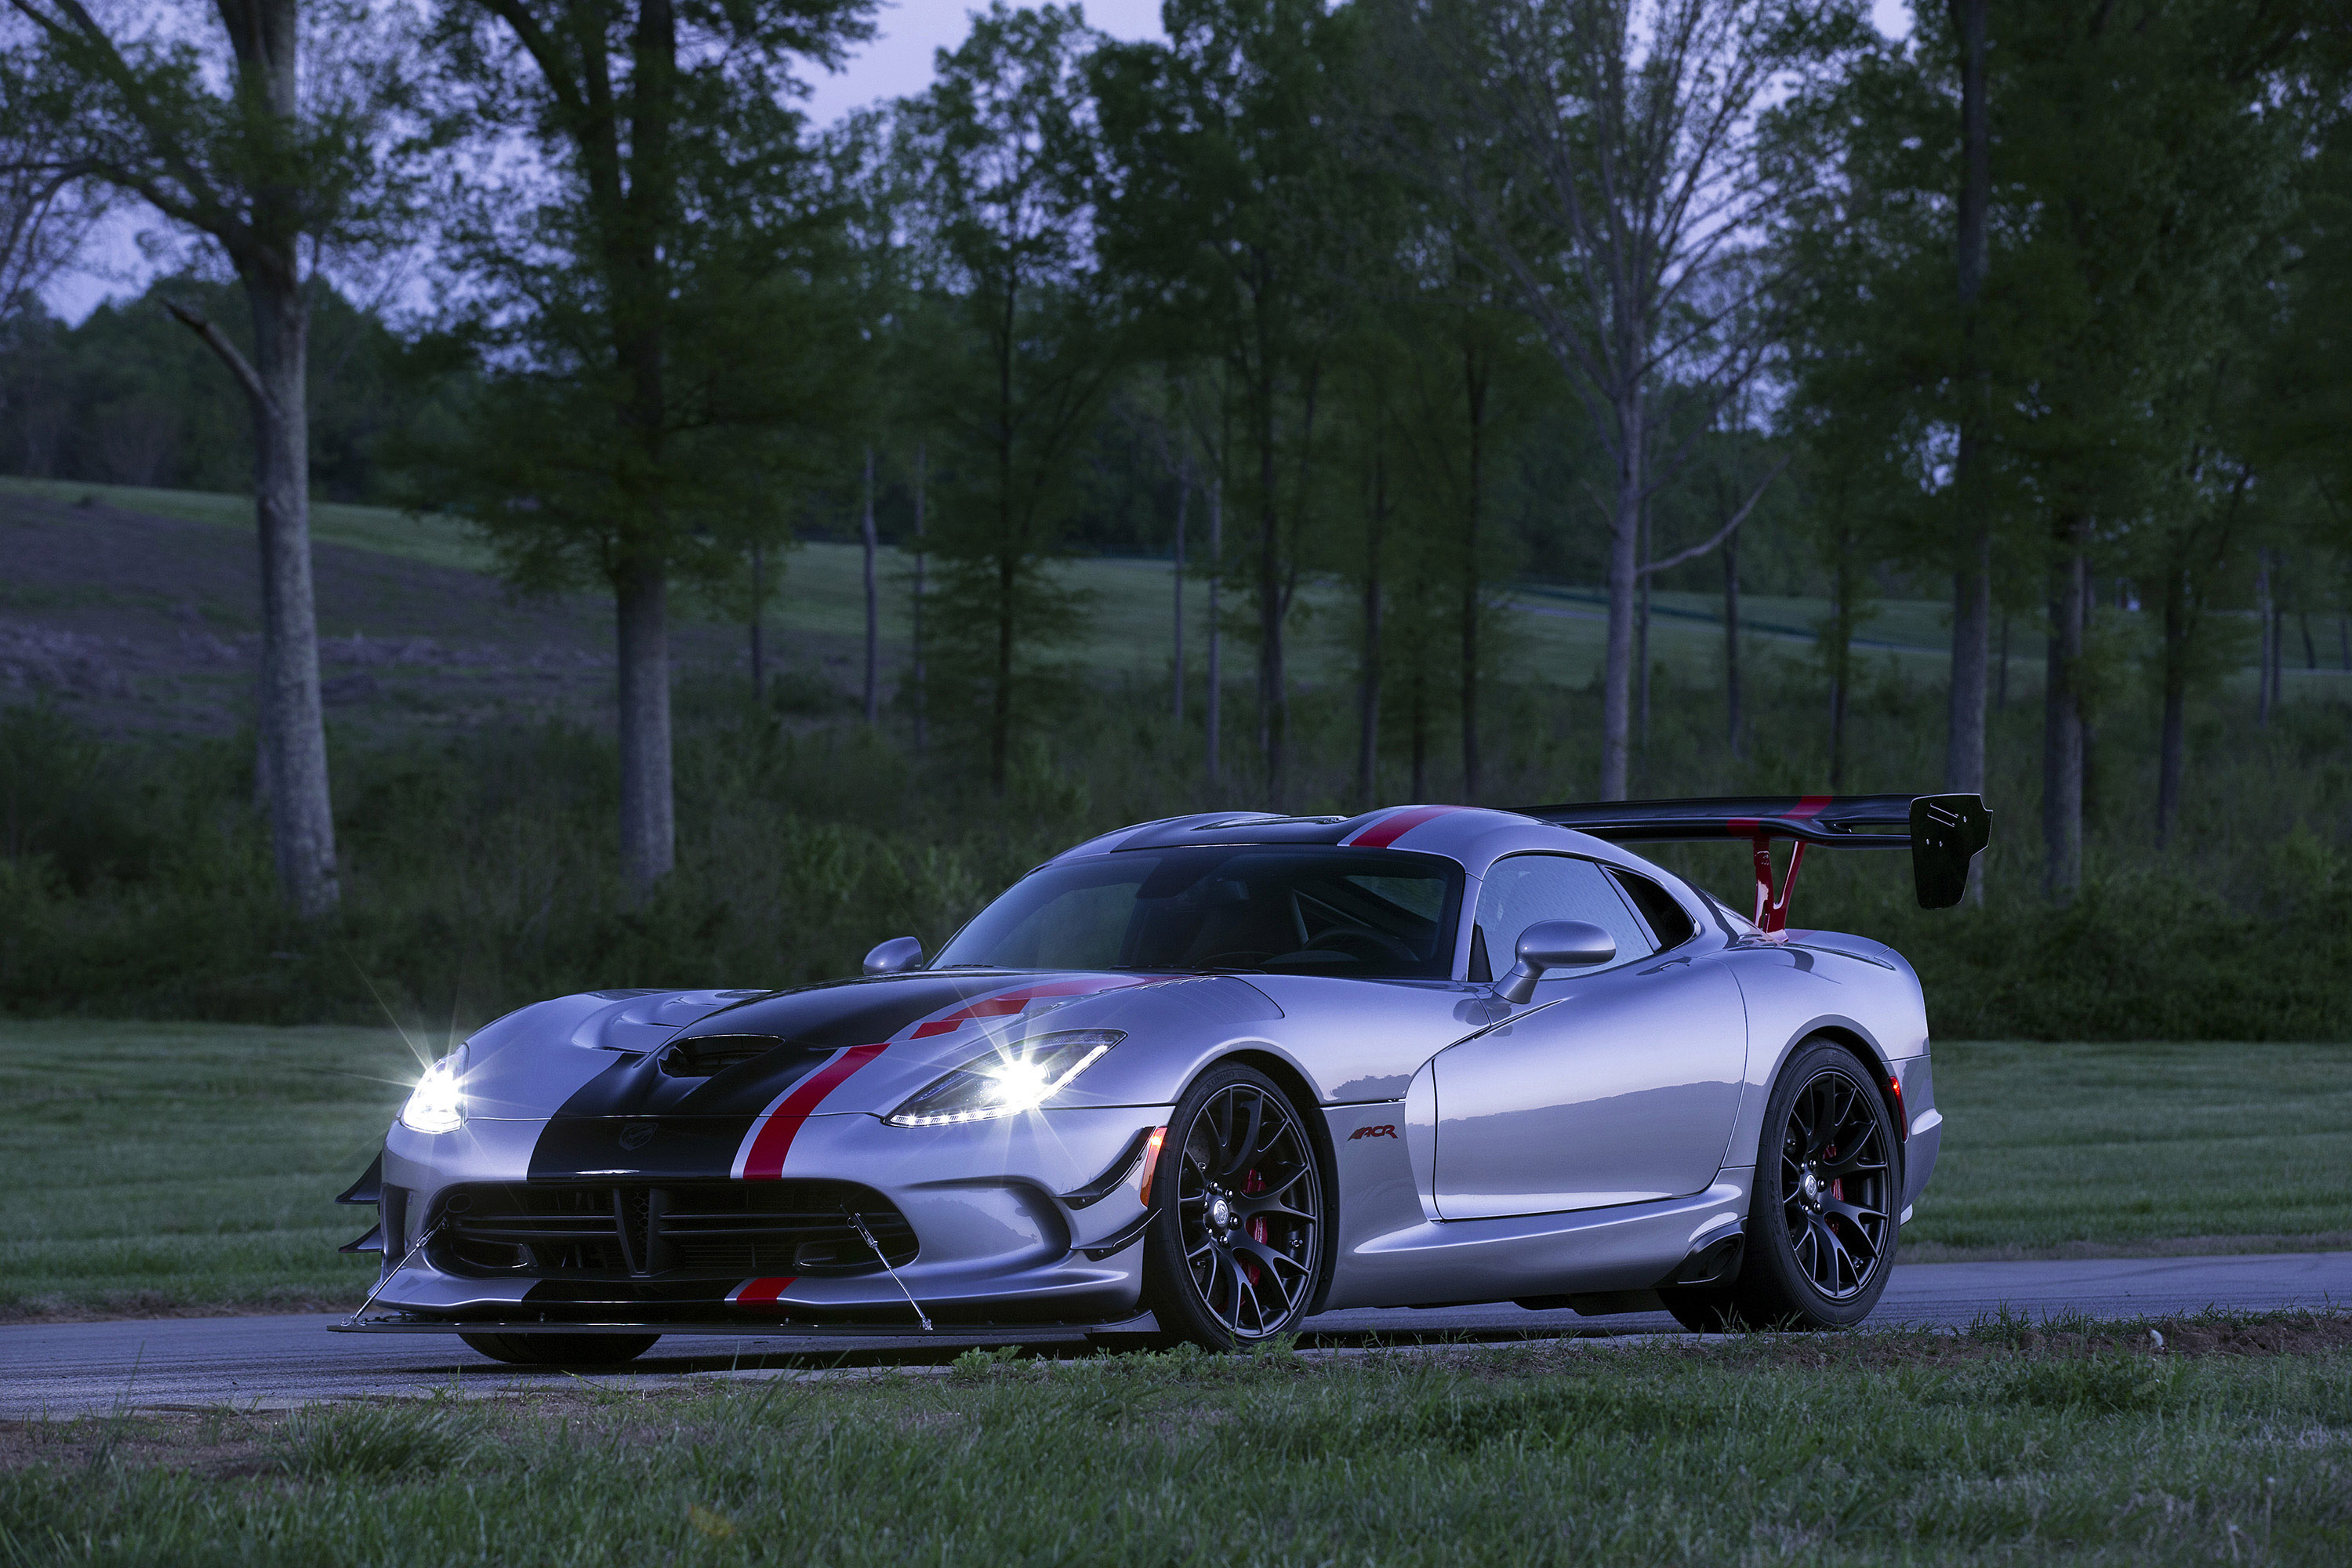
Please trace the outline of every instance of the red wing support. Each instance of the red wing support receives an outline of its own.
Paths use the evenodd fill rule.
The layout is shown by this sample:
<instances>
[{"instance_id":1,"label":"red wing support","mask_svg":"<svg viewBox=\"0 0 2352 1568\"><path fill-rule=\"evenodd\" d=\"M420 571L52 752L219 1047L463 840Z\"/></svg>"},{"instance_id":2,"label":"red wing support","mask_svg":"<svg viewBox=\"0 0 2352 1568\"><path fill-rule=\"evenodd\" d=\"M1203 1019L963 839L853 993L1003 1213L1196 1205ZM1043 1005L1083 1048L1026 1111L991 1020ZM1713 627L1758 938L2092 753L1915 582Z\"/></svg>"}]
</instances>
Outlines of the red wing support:
<instances>
[{"instance_id":1,"label":"red wing support","mask_svg":"<svg viewBox=\"0 0 2352 1568\"><path fill-rule=\"evenodd\" d=\"M1801 839L1794 843L1785 876L1776 889L1770 837L1760 833L1752 839L1757 886L1754 922L1761 931L1773 932L1784 930L1790 894L1808 846Z\"/></svg>"},{"instance_id":2,"label":"red wing support","mask_svg":"<svg viewBox=\"0 0 2352 1568\"><path fill-rule=\"evenodd\" d=\"M1757 882L1756 924L1767 931L1785 929L1790 889L1807 847L1911 849L1916 895L1922 908L1948 908L1964 897L1970 865L1990 839L1990 813L1977 795L1752 797L1565 805L1519 808L1520 814L1617 843L1748 839L1752 846ZM1769 846L1784 838L1795 845L1785 876L1775 875Z\"/></svg>"}]
</instances>

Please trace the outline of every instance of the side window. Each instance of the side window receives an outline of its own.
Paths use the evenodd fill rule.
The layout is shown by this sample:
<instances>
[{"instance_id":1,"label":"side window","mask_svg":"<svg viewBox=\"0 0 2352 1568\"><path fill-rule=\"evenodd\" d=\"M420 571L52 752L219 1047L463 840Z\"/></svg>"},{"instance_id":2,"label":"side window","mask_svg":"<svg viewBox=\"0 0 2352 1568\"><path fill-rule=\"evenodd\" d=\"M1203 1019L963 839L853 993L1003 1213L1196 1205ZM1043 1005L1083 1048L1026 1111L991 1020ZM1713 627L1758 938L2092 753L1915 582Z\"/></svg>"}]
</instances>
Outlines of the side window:
<instances>
[{"instance_id":1,"label":"side window","mask_svg":"<svg viewBox=\"0 0 2352 1568\"><path fill-rule=\"evenodd\" d=\"M1616 940L1619 963L1645 957L1658 947L1611 876L1595 862L1566 856L1537 853L1508 857L1495 863L1486 875L1477 903L1471 979L1487 979L1512 967L1518 937L1528 925L1549 920L1582 921L1603 928ZM1476 962L1483 952L1490 972L1481 976Z\"/></svg>"},{"instance_id":2,"label":"side window","mask_svg":"<svg viewBox=\"0 0 2352 1568\"><path fill-rule=\"evenodd\" d=\"M1696 925L1686 911L1663 887L1646 878L1612 867L1611 873L1647 923L1660 951L1674 949L1696 933Z\"/></svg>"}]
</instances>

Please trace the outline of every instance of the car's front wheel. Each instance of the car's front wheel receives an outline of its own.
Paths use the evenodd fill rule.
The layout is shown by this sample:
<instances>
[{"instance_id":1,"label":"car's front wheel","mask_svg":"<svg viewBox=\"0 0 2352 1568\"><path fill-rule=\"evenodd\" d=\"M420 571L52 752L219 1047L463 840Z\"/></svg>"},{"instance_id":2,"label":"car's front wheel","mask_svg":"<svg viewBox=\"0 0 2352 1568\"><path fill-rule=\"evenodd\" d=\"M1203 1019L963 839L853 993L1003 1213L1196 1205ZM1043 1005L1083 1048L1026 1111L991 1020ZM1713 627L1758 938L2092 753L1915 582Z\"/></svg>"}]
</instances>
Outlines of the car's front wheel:
<instances>
[{"instance_id":1,"label":"car's front wheel","mask_svg":"<svg viewBox=\"0 0 2352 1568\"><path fill-rule=\"evenodd\" d=\"M1302 1112L1272 1079L1245 1065L1213 1068L1194 1082L1176 1106L1153 1178L1153 1214L1146 1241L1145 1301L1163 1331L1215 1349L1234 1349L1295 1330L1317 1295L1323 1271L1325 1203L1314 1140Z\"/></svg>"},{"instance_id":2,"label":"car's front wheel","mask_svg":"<svg viewBox=\"0 0 2352 1568\"><path fill-rule=\"evenodd\" d=\"M467 1346L490 1358L513 1364L562 1366L608 1366L627 1363L652 1347L660 1336L653 1334L596 1334L465 1332L458 1336Z\"/></svg>"},{"instance_id":3,"label":"car's front wheel","mask_svg":"<svg viewBox=\"0 0 2352 1568\"><path fill-rule=\"evenodd\" d=\"M1894 1119L1873 1075L1852 1052L1832 1040L1816 1038L1801 1044L1780 1073L1767 1105L1740 1275L1728 1290L1681 1292L1669 1305L1686 1326L1829 1329L1853 1326L1868 1316L1885 1290L1893 1266L1899 1230L1900 1153Z\"/></svg>"}]
</instances>

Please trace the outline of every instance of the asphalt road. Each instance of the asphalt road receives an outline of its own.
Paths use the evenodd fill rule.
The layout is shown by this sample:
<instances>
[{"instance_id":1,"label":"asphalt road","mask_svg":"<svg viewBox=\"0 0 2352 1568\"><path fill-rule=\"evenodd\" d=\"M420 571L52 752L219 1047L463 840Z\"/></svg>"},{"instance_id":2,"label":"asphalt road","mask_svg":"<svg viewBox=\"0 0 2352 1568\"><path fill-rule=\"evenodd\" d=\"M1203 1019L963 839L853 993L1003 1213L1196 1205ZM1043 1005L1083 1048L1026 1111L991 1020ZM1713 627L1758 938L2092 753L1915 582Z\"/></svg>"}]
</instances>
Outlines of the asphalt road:
<instances>
[{"instance_id":1,"label":"asphalt road","mask_svg":"<svg viewBox=\"0 0 2352 1568\"><path fill-rule=\"evenodd\" d=\"M569 1373L510 1368L475 1354L451 1336L331 1334L329 1315L153 1320L0 1327L0 1417L215 1406L273 1408L340 1398L416 1395L441 1390L487 1394L535 1386L578 1387ZM2183 1314L2210 1308L2237 1310L2352 1306L2352 1252L2229 1257L1898 1266L1872 1325L1963 1325L2003 1309L2042 1319L2075 1312L2108 1319ZM942 1365L969 1346L1021 1342L1087 1354L1084 1340L1056 1333L1014 1336L942 1333L927 1337L670 1337L625 1370L596 1376L635 1388L814 1369ZM1371 1340L1615 1338L1680 1331L1664 1314L1587 1319L1567 1311L1532 1312L1507 1305L1432 1310L1338 1310L1309 1321L1301 1343L1310 1351L1350 1348Z\"/></svg>"}]
</instances>

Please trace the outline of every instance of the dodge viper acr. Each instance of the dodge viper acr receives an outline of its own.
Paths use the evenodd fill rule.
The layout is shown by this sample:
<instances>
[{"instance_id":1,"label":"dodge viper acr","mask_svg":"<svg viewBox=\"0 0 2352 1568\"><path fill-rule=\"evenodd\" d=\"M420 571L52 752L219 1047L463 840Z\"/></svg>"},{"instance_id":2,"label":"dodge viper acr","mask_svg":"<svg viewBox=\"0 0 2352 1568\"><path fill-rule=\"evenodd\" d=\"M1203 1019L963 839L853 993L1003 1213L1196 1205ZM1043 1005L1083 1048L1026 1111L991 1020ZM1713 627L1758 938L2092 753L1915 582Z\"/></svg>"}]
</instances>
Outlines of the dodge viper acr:
<instances>
[{"instance_id":1,"label":"dodge viper acr","mask_svg":"<svg viewBox=\"0 0 2352 1568\"><path fill-rule=\"evenodd\" d=\"M350 1329L452 1332L501 1360L579 1363L625 1360L666 1334L1062 1324L1234 1345L1288 1332L1326 1309L1510 1301L1597 1313L1664 1307L1686 1325L1857 1323L1874 1306L1939 1146L1926 1014L1911 966L1874 940L1786 927L1788 887L1807 847L1907 849L1923 903L1957 902L1989 820L1973 795L1655 802L1503 810L1419 805L1329 818L1224 812L1125 827L1057 855L994 900L928 961L911 938L876 947L864 977L781 991L601 991L533 1005L485 1026L428 1069L347 1201L378 1205L380 1224L349 1249L382 1251L378 1285ZM1752 847L1758 895L1746 914L1622 846L1705 837Z\"/></svg>"}]
</instances>

